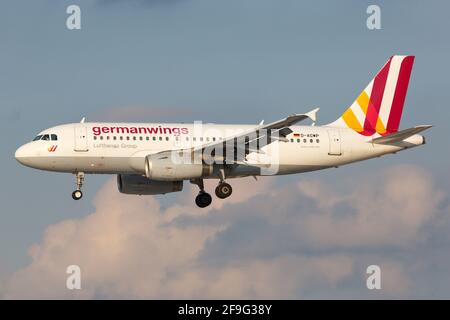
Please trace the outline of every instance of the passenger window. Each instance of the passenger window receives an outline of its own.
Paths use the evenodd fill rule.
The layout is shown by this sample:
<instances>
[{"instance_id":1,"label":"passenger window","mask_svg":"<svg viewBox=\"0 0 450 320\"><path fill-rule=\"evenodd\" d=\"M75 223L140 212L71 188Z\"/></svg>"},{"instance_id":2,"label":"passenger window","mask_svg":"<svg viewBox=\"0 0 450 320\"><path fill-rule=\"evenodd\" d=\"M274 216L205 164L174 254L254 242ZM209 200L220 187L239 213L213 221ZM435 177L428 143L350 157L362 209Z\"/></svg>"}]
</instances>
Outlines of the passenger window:
<instances>
[{"instance_id":1,"label":"passenger window","mask_svg":"<svg viewBox=\"0 0 450 320\"><path fill-rule=\"evenodd\" d=\"M33 140L33 141L37 141L41 139L42 137L42 135L40 135L36 136Z\"/></svg>"},{"instance_id":2,"label":"passenger window","mask_svg":"<svg viewBox=\"0 0 450 320\"><path fill-rule=\"evenodd\" d=\"M97 136L94 136L93 139L96 140L97 140Z\"/></svg>"},{"instance_id":3,"label":"passenger window","mask_svg":"<svg viewBox=\"0 0 450 320\"><path fill-rule=\"evenodd\" d=\"M169 141L169 137L167 135L166 140L167 141Z\"/></svg>"},{"instance_id":4,"label":"passenger window","mask_svg":"<svg viewBox=\"0 0 450 320\"><path fill-rule=\"evenodd\" d=\"M153 141L156 141L156 137L154 135L153 137Z\"/></svg>"},{"instance_id":5,"label":"passenger window","mask_svg":"<svg viewBox=\"0 0 450 320\"><path fill-rule=\"evenodd\" d=\"M50 139L49 135L47 134L45 135L43 135L42 140L47 141L51 140Z\"/></svg>"},{"instance_id":6,"label":"passenger window","mask_svg":"<svg viewBox=\"0 0 450 320\"><path fill-rule=\"evenodd\" d=\"M162 141L162 137L160 135L159 140Z\"/></svg>"},{"instance_id":7,"label":"passenger window","mask_svg":"<svg viewBox=\"0 0 450 320\"><path fill-rule=\"evenodd\" d=\"M56 134L51 134L51 140L53 141L57 141L58 139Z\"/></svg>"},{"instance_id":8,"label":"passenger window","mask_svg":"<svg viewBox=\"0 0 450 320\"><path fill-rule=\"evenodd\" d=\"M297 139L297 143L300 143L300 139Z\"/></svg>"}]
</instances>

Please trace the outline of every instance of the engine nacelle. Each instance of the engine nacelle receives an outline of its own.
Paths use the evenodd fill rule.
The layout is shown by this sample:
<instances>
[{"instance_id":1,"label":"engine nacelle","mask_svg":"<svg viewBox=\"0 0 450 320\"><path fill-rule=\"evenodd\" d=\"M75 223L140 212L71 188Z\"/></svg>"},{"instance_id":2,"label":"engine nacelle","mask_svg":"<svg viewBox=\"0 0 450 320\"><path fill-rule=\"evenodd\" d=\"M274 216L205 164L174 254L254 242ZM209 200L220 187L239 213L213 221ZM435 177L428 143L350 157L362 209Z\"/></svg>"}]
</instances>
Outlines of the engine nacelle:
<instances>
[{"instance_id":1,"label":"engine nacelle","mask_svg":"<svg viewBox=\"0 0 450 320\"><path fill-rule=\"evenodd\" d=\"M126 194L149 195L163 194L168 193L181 191L183 188L183 181L157 181L151 180L143 176L139 175L117 175L117 183L119 192Z\"/></svg>"},{"instance_id":2,"label":"engine nacelle","mask_svg":"<svg viewBox=\"0 0 450 320\"><path fill-rule=\"evenodd\" d=\"M213 165L204 163L201 159L201 154L190 155L189 159L184 161L181 157L174 160L174 157L179 155L169 152L163 152L158 154L148 155L145 160L145 169L146 177L153 180L166 181L172 181L193 179L207 177L211 176L213 172Z\"/></svg>"}]
</instances>

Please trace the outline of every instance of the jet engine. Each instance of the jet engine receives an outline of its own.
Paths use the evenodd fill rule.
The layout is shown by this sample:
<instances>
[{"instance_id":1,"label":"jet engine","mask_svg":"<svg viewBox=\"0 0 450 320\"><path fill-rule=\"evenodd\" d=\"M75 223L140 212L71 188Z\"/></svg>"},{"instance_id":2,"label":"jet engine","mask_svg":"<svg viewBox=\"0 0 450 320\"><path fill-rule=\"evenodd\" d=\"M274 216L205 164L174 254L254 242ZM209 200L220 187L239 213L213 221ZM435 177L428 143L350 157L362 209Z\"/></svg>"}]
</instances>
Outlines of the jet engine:
<instances>
[{"instance_id":1,"label":"jet engine","mask_svg":"<svg viewBox=\"0 0 450 320\"><path fill-rule=\"evenodd\" d=\"M188 153L187 155L188 159L186 159L186 155L181 152L173 151L171 152L163 152L156 154L148 155L145 160L145 169L146 177L153 180L164 181L173 181L193 179L207 177L211 176L213 172L213 164L206 164L202 159L201 154L193 153Z\"/></svg>"},{"instance_id":2,"label":"jet engine","mask_svg":"<svg viewBox=\"0 0 450 320\"><path fill-rule=\"evenodd\" d=\"M156 181L148 179L144 176L138 175L117 175L117 183L119 192L126 194L149 195L164 194L168 193L181 191L183 187L183 181Z\"/></svg>"}]
</instances>

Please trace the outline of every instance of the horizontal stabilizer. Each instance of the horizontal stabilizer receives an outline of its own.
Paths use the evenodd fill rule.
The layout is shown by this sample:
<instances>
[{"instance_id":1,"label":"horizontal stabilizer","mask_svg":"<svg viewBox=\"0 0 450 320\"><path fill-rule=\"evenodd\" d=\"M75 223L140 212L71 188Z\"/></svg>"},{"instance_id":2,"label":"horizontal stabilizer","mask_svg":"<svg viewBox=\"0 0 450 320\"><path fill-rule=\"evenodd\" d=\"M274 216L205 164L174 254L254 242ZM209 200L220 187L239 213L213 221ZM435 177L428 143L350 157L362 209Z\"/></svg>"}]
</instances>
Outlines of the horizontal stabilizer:
<instances>
[{"instance_id":1,"label":"horizontal stabilizer","mask_svg":"<svg viewBox=\"0 0 450 320\"><path fill-rule=\"evenodd\" d=\"M411 136L423 131L432 127L431 125L422 125L411 128L410 128L392 133L381 137L375 138L371 141L372 143L381 144L385 144L403 141Z\"/></svg>"}]
</instances>

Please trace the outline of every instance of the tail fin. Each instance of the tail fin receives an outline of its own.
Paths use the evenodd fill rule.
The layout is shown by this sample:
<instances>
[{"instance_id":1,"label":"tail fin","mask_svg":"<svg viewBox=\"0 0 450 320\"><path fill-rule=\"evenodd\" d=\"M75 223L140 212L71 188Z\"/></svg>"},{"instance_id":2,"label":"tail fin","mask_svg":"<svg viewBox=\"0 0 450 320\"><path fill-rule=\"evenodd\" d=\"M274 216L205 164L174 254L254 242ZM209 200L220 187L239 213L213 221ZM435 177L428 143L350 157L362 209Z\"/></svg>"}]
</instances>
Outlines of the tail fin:
<instances>
[{"instance_id":1,"label":"tail fin","mask_svg":"<svg viewBox=\"0 0 450 320\"><path fill-rule=\"evenodd\" d=\"M360 134L366 136L371 136L377 133L383 136L398 131L407 89L414 60L414 56L392 56L347 110L343 114L339 119L328 126L351 128Z\"/></svg>"}]
</instances>

